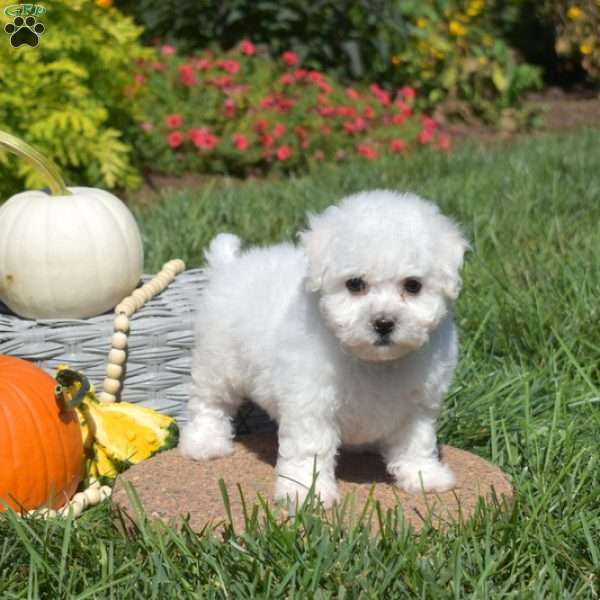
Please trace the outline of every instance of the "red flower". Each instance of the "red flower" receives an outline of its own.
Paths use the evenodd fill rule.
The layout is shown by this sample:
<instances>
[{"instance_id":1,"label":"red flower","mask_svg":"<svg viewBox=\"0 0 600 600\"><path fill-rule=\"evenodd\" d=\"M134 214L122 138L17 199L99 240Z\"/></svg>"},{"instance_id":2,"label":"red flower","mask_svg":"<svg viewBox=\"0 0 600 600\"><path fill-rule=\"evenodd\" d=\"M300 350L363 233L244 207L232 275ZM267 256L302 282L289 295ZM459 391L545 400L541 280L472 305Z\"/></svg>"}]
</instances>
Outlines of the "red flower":
<instances>
[{"instance_id":1,"label":"red flower","mask_svg":"<svg viewBox=\"0 0 600 600\"><path fill-rule=\"evenodd\" d=\"M275 98L272 96L267 96L261 100L260 103L260 107L263 108L270 108L274 106L276 102Z\"/></svg>"},{"instance_id":2,"label":"red flower","mask_svg":"<svg viewBox=\"0 0 600 600\"><path fill-rule=\"evenodd\" d=\"M159 61L154 61L150 63L151 68L156 71L162 71L166 69L166 65L163 63Z\"/></svg>"},{"instance_id":3,"label":"red flower","mask_svg":"<svg viewBox=\"0 0 600 600\"><path fill-rule=\"evenodd\" d=\"M425 129L433 131L436 129L437 125L436 121L430 117L424 116L421 119L422 124L424 129Z\"/></svg>"},{"instance_id":4,"label":"red flower","mask_svg":"<svg viewBox=\"0 0 600 600\"><path fill-rule=\"evenodd\" d=\"M416 98L416 91L413 87L406 85L408 86L404 86L398 90L397 94L405 98L413 100Z\"/></svg>"},{"instance_id":5,"label":"red flower","mask_svg":"<svg viewBox=\"0 0 600 600\"><path fill-rule=\"evenodd\" d=\"M323 124L323 125L320 126L320 131L322 135L327 136L331 134L332 130L328 125Z\"/></svg>"},{"instance_id":6,"label":"red flower","mask_svg":"<svg viewBox=\"0 0 600 600\"><path fill-rule=\"evenodd\" d=\"M395 105L405 117L411 116L412 110L403 100L399 99L395 101Z\"/></svg>"},{"instance_id":7,"label":"red flower","mask_svg":"<svg viewBox=\"0 0 600 600\"><path fill-rule=\"evenodd\" d=\"M254 127L256 132L261 131L262 131L267 128L268 124L266 119L258 119L255 123Z\"/></svg>"},{"instance_id":8,"label":"red flower","mask_svg":"<svg viewBox=\"0 0 600 600\"><path fill-rule=\"evenodd\" d=\"M317 108L317 112L322 116L329 116L333 115L337 112L336 111L335 107L327 106L320 106Z\"/></svg>"},{"instance_id":9,"label":"red flower","mask_svg":"<svg viewBox=\"0 0 600 600\"><path fill-rule=\"evenodd\" d=\"M142 74L136 74L134 78L137 83L141 84L145 83L146 79L146 76Z\"/></svg>"},{"instance_id":10,"label":"red flower","mask_svg":"<svg viewBox=\"0 0 600 600\"><path fill-rule=\"evenodd\" d=\"M176 148L182 144L183 140L183 135L179 132L171 132L167 137L167 141L171 148L175 149Z\"/></svg>"},{"instance_id":11,"label":"red flower","mask_svg":"<svg viewBox=\"0 0 600 600\"><path fill-rule=\"evenodd\" d=\"M367 123L362 117L358 117L352 121L348 121L344 123L344 127L349 134L350 134L359 132L367 128Z\"/></svg>"},{"instance_id":12,"label":"red flower","mask_svg":"<svg viewBox=\"0 0 600 600\"><path fill-rule=\"evenodd\" d=\"M287 97L280 97L278 101L278 106L281 111L285 112L290 109L295 105L295 101L293 98Z\"/></svg>"},{"instance_id":13,"label":"red flower","mask_svg":"<svg viewBox=\"0 0 600 600\"><path fill-rule=\"evenodd\" d=\"M210 150L216 146L218 142L218 138L213 134L209 132L206 128L193 128L187 131L188 135L196 147L205 150Z\"/></svg>"},{"instance_id":14,"label":"red flower","mask_svg":"<svg viewBox=\"0 0 600 600\"><path fill-rule=\"evenodd\" d=\"M362 143L357 146L357 152L361 155L365 157L369 160L373 160L378 157L378 153L376 149L371 146L367 143Z\"/></svg>"},{"instance_id":15,"label":"red flower","mask_svg":"<svg viewBox=\"0 0 600 600\"><path fill-rule=\"evenodd\" d=\"M262 136L261 141L262 145L268 148L272 145L274 141L274 137L271 135L267 134Z\"/></svg>"},{"instance_id":16,"label":"red flower","mask_svg":"<svg viewBox=\"0 0 600 600\"><path fill-rule=\"evenodd\" d=\"M393 115L392 120L393 123L399 125L405 122L407 118L406 114L402 114L398 113Z\"/></svg>"},{"instance_id":17,"label":"red flower","mask_svg":"<svg viewBox=\"0 0 600 600\"><path fill-rule=\"evenodd\" d=\"M429 143L433 138L433 131L430 129L424 129L426 128L422 129L417 138L418 142L423 145L425 145Z\"/></svg>"},{"instance_id":18,"label":"red flower","mask_svg":"<svg viewBox=\"0 0 600 600\"><path fill-rule=\"evenodd\" d=\"M339 116L344 116L353 118L357 116L357 111L354 107L348 106L339 106L336 110L336 114Z\"/></svg>"},{"instance_id":19,"label":"red flower","mask_svg":"<svg viewBox=\"0 0 600 600\"><path fill-rule=\"evenodd\" d=\"M249 39L245 39L240 42L240 48L241 52L247 56L251 56L255 54L256 50L254 45Z\"/></svg>"},{"instance_id":20,"label":"red flower","mask_svg":"<svg viewBox=\"0 0 600 600\"><path fill-rule=\"evenodd\" d=\"M163 45L161 49L162 54L166 56L170 56L175 54L176 53L176 49L174 46L170 45Z\"/></svg>"},{"instance_id":21,"label":"red flower","mask_svg":"<svg viewBox=\"0 0 600 600\"><path fill-rule=\"evenodd\" d=\"M284 73L280 78L280 83L283 85L288 85L293 84L294 80L293 76L289 73Z\"/></svg>"},{"instance_id":22,"label":"red flower","mask_svg":"<svg viewBox=\"0 0 600 600\"><path fill-rule=\"evenodd\" d=\"M292 153L291 149L286 145L282 145L277 149L276 154L278 160L283 161L290 157Z\"/></svg>"},{"instance_id":23,"label":"red flower","mask_svg":"<svg viewBox=\"0 0 600 600\"><path fill-rule=\"evenodd\" d=\"M308 74L308 79L314 83L316 83L320 82L323 78L323 74L317 71L310 71Z\"/></svg>"},{"instance_id":24,"label":"red flower","mask_svg":"<svg viewBox=\"0 0 600 600\"><path fill-rule=\"evenodd\" d=\"M451 142L449 136L445 134L440 134L438 138L437 142L435 146L436 149L442 151L446 151L450 150Z\"/></svg>"},{"instance_id":25,"label":"red flower","mask_svg":"<svg viewBox=\"0 0 600 600\"><path fill-rule=\"evenodd\" d=\"M372 106L368 105L367 104L363 110L363 113L366 118L370 119L374 118L375 114L375 111Z\"/></svg>"},{"instance_id":26,"label":"red flower","mask_svg":"<svg viewBox=\"0 0 600 600\"><path fill-rule=\"evenodd\" d=\"M227 98L224 103L224 116L227 118L232 118L235 116L236 110L235 103L233 99L229 98Z\"/></svg>"},{"instance_id":27,"label":"red flower","mask_svg":"<svg viewBox=\"0 0 600 600\"><path fill-rule=\"evenodd\" d=\"M296 78L296 79L300 80L306 77L308 73L309 72L305 69L297 69L294 74L294 75Z\"/></svg>"},{"instance_id":28,"label":"red flower","mask_svg":"<svg viewBox=\"0 0 600 600\"><path fill-rule=\"evenodd\" d=\"M183 123L183 119L181 115L177 114L169 114L166 118L166 124L168 128L173 129L180 127Z\"/></svg>"},{"instance_id":29,"label":"red flower","mask_svg":"<svg viewBox=\"0 0 600 600\"><path fill-rule=\"evenodd\" d=\"M324 81L319 81L318 80L317 85L322 91L326 93L330 93L332 91L332 87L328 82Z\"/></svg>"},{"instance_id":30,"label":"red flower","mask_svg":"<svg viewBox=\"0 0 600 600\"><path fill-rule=\"evenodd\" d=\"M277 123L279 124L276 124L272 131L272 136L276 139L280 137L284 134L286 130L286 126L281 123Z\"/></svg>"},{"instance_id":31,"label":"red flower","mask_svg":"<svg viewBox=\"0 0 600 600\"><path fill-rule=\"evenodd\" d=\"M231 74L236 74L239 70L240 66L237 61L230 59L222 60L217 63L219 67Z\"/></svg>"},{"instance_id":32,"label":"red flower","mask_svg":"<svg viewBox=\"0 0 600 600\"><path fill-rule=\"evenodd\" d=\"M194 64L195 68L202 71L203 70L208 70L211 68L211 64L209 60L206 58L200 58L195 60L193 64Z\"/></svg>"},{"instance_id":33,"label":"red flower","mask_svg":"<svg viewBox=\"0 0 600 600\"><path fill-rule=\"evenodd\" d=\"M243 134L237 133L233 135L233 144L240 150L244 151L249 147L249 143L247 139Z\"/></svg>"},{"instance_id":34,"label":"red flower","mask_svg":"<svg viewBox=\"0 0 600 600\"><path fill-rule=\"evenodd\" d=\"M399 138L396 138L391 140L389 146L390 151L393 152L402 152L407 149L407 143L403 140Z\"/></svg>"},{"instance_id":35,"label":"red flower","mask_svg":"<svg viewBox=\"0 0 600 600\"><path fill-rule=\"evenodd\" d=\"M183 84L190 87L196 85L197 81L196 77L194 73L192 65L187 63L180 65L179 69L180 79Z\"/></svg>"},{"instance_id":36,"label":"red flower","mask_svg":"<svg viewBox=\"0 0 600 600\"><path fill-rule=\"evenodd\" d=\"M222 88L229 87L232 83L232 79L228 76L224 76L215 78L210 82L212 83L216 86Z\"/></svg>"},{"instance_id":37,"label":"red flower","mask_svg":"<svg viewBox=\"0 0 600 600\"><path fill-rule=\"evenodd\" d=\"M299 63L299 58L297 54L291 51L287 51L283 53L281 57L283 61L284 62L289 66L293 66Z\"/></svg>"},{"instance_id":38,"label":"red flower","mask_svg":"<svg viewBox=\"0 0 600 600\"><path fill-rule=\"evenodd\" d=\"M346 96L350 99L356 99L360 98L360 94L355 89L351 88L347 88L346 91Z\"/></svg>"}]
</instances>

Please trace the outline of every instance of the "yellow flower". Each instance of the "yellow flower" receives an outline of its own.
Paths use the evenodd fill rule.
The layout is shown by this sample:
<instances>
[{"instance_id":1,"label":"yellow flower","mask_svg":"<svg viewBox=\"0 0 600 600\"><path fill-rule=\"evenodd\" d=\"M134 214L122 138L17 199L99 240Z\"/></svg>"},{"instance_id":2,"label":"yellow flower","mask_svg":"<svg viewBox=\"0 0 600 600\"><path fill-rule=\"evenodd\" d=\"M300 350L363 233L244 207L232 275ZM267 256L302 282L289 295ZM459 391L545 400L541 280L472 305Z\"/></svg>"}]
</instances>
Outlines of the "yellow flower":
<instances>
[{"instance_id":1,"label":"yellow flower","mask_svg":"<svg viewBox=\"0 0 600 600\"><path fill-rule=\"evenodd\" d=\"M471 17L477 16L482 10L484 4L484 0L471 0L466 11L468 16Z\"/></svg>"},{"instance_id":2,"label":"yellow flower","mask_svg":"<svg viewBox=\"0 0 600 600\"><path fill-rule=\"evenodd\" d=\"M488 34L484 34L482 40L483 45L486 47L491 47L493 43L493 38Z\"/></svg>"},{"instance_id":3,"label":"yellow flower","mask_svg":"<svg viewBox=\"0 0 600 600\"><path fill-rule=\"evenodd\" d=\"M110 7L113 3L113 0L95 0L96 5L102 8L106 8Z\"/></svg>"},{"instance_id":4,"label":"yellow flower","mask_svg":"<svg viewBox=\"0 0 600 600\"><path fill-rule=\"evenodd\" d=\"M587 55L591 54L593 50L593 46L589 43L582 43L579 48L582 54Z\"/></svg>"},{"instance_id":5,"label":"yellow flower","mask_svg":"<svg viewBox=\"0 0 600 600\"><path fill-rule=\"evenodd\" d=\"M392 64L397 65L401 63L402 61L401 57L398 55L394 55L393 57L392 55L391 62Z\"/></svg>"},{"instance_id":6,"label":"yellow flower","mask_svg":"<svg viewBox=\"0 0 600 600\"><path fill-rule=\"evenodd\" d=\"M567 17L572 20L576 20L580 18L583 14L583 11L578 7L574 5L568 9L567 13Z\"/></svg>"},{"instance_id":7,"label":"yellow flower","mask_svg":"<svg viewBox=\"0 0 600 600\"><path fill-rule=\"evenodd\" d=\"M449 30L451 34L460 37L460 36L464 36L466 32L466 28L459 22L455 20L452 20L449 25Z\"/></svg>"},{"instance_id":8,"label":"yellow flower","mask_svg":"<svg viewBox=\"0 0 600 600\"><path fill-rule=\"evenodd\" d=\"M422 29L426 27L428 23L427 19L423 18L418 18L416 23L417 27Z\"/></svg>"}]
</instances>

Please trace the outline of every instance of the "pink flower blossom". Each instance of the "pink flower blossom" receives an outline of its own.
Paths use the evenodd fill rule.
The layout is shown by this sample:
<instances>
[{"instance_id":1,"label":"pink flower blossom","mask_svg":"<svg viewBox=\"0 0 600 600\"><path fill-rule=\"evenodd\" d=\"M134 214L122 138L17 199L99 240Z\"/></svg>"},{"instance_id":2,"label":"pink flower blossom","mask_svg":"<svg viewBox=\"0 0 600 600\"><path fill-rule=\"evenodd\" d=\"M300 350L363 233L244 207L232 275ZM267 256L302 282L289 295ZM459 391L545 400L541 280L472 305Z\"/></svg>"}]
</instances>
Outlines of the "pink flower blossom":
<instances>
[{"instance_id":1,"label":"pink flower blossom","mask_svg":"<svg viewBox=\"0 0 600 600\"><path fill-rule=\"evenodd\" d=\"M274 137L270 134L266 134L261 137L261 143L267 148L271 147L274 141Z\"/></svg>"},{"instance_id":2,"label":"pink flower blossom","mask_svg":"<svg viewBox=\"0 0 600 600\"><path fill-rule=\"evenodd\" d=\"M350 99L356 99L360 98L360 96L359 92L352 88L346 88L346 97Z\"/></svg>"},{"instance_id":3,"label":"pink flower blossom","mask_svg":"<svg viewBox=\"0 0 600 600\"><path fill-rule=\"evenodd\" d=\"M293 66L299 63L299 58L297 54L291 51L287 51L283 53L281 57L283 61L284 62L289 66Z\"/></svg>"},{"instance_id":4,"label":"pink flower blossom","mask_svg":"<svg viewBox=\"0 0 600 600\"><path fill-rule=\"evenodd\" d=\"M405 151L407 148L407 143L403 140L399 138L395 138L397 139L392 139L389 144L389 147L390 151L396 153Z\"/></svg>"},{"instance_id":5,"label":"pink flower blossom","mask_svg":"<svg viewBox=\"0 0 600 600\"><path fill-rule=\"evenodd\" d=\"M276 154L278 160L283 161L289 158L292 154L292 152L290 148L286 145L282 145L277 149Z\"/></svg>"},{"instance_id":6,"label":"pink flower blossom","mask_svg":"<svg viewBox=\"0 0 600 600\"><path fill-rule=\"evenodd\" d=\"M440 134L435 145L435 149L442 151L446 151L450 150L451 145L451 141L448 135L444 134Z\"/></svg>"},{"instance_id":7,"label":"pink flower blossom","mask_svg":"<svg viewBox=\"0 0 600 600\"><path fill-rule=\"evenodd\" d=\"M286 112L291 109L295 105L296 101L293 98L289 97L283 97L283 96L278 99L277 105L278 103L278 107L281 111Z\"/></svg>"},{"instance_id":8,"label":"pink flower blossom","mask_svg":"<svg viewBox=\"0 0 600 600\"><path fill-rule=\"evenodd\" d=\"M179 70L180 79L183 84L187 86L191 87L197 84L197 80L191 64L185 64L180 65Z\"/></svg>"},{"instance_id":9,"label":"pink flower blossom","mask_svg":"<svg viewBox=\"0 0 600 600\"><path fill-rule=\"evenodd\" d=\"M163 63L159 61L153 61L150 63L150 67L155 71L162 71L166 69L166 64Z\"/></svg>"},{"instance_id":10,"label":"pink flower blossom","mask_svg":"<svg viewBox=\"0 0 600 600\"><path fill-rule=\"evenodd\" d=\"M245 39L240 42L240 48L241 52L247 56L251 56L255 54L256 50L254 45L249 39Z\"/></svg>"},{"instance_id":11,"label":"pink flower blossom","mask_svg":"<svg viewBox=\"0 0 600 600\"><path fill-rule=\"evenodd\" d=\"M273 107L276 103L275 97L271 96L267 96L261 100L260 103L260 107L264 109Z\"/></svg>"},{"instance_id":12,"label":"pink flower blossom","mask_svg":"<svg viewBox=\"0 0 600 600\"><path fill-rule=\"evenodd\" d=\"M318 83L319 82L323 79L323 75L321 72L317 71L310 71L307 76L310 81L314 83Z\"/></svg>"},{"instance_id":13,"label":"pink flower blossom","mask_svg":"<svg viewBox=\"0 0 600 600\"><path fill-rule=\"evenodd\" d=\"M224 88L231 86L232 82L232 80L230 76L224 75L225 76L215 78L211 80L211 83L215 85L215 86L223 89Z\"/></svg>"},{"instance_id":14,"label":"pink flower blossom","mask_svg":"<svg viewBox=\"0 0 600 600\"><path fill-rule=\"evenodd\" d=\"M329 136L332 132L332 128L325 124L322 124L319 129L322 135L327 136Z\"/></svg>"},{"instance_id":15,"label":"pink flower blossom","mask_svg":"<svg viewBox=\"0 0 600 600\"><path fill-rule=\"evenodd\" d=\"M148 122L143 122L141 125L141 127L144 131L149 132L153 130L154 128L154 126L152 122L150 122L146 121Z\"/></svg>"},{"instance_id":16,"label":"pink flower blossom","mask_svg":"<svg viewBox=\"0 0 600 600\"><path fill-rule=\"evenodd\" d=\"M234 100L231 98L227 98L224 103L224 116L227 118L232 118L235 116L236 112L236 108Z\"/></svg>"},{"instance_id":17,"label":"pink flower blossom","mask_svg":"<svg viewBox=\"0 0 600 600\"><path fill-rule=\"evenodd\" d=\"M174 46L170 45L163 45L161 49L161 53L165 56L171 56L175 54L176 53L176 49Z\"/></svg>"},{"instance_id":18,"label":"pink flower blossom","mask_svg":"<svg viewBox=\"0 0 600 600\"><path fill-rule=\"evenodd\" d=\"M244 151L249 147L249 143L247 139L244 135L240 133L237 133L233 135L233 144L240 150Z\"/></svg>"},{"instance_id":19,"label":"pink flower blossom","mask_svg":"<svg viewBox=\"0 0 600 600\"><path fill-rule=\"evenodd\" d=\"M259 119L255 122L254 127L255 131L259 132L264 130L267 128L268 124L266 119Z\"/></svg>"},{"instance_id":20,"label":"pink flower blossom","mask_svg":"<svg viewBox=\"0 0 600 600\"><path fill-rule=\"evenodd\" d=\"M181 145L183 141L183 135L179 132L171 132L167 137L167 141L170 147L174 149Z\"/></svg>"},{"instance_id":21,"label":"pink flower blossom","mask_svg":"<svg viewBox=\"0 0 600 600\"><path fill-rule=\"evenodd\" d=\"M218 137L210 132L205 128L190 128L187 133L189 137L197 148L204 150L211 150L217 145L218 141Z\"/></svg>"},{"instance_id":22,"label":"pink flower blossom","mask_svg":"<svg viewBox=\"0 0 600 600\"><path fill-rule=\"evenodd\" d=\"M398 95L407 99L414 100L416 97L416 91L413 87L406 85L397 90Z\"/></svg>"},{"instance_id":23,"label":"pink flower blossom","mask_svg":"<svg viewBox=\"0 0 600 600\"><path fill-rule=\"evenodd\" d=\"M430 129L424 129L426 128L422 129L418 135L417 139L420 144L425 145L431 142L433 138L433 131Z\"/></svg>"},{"instance_id":24,"label":"pink flower blossom","mask_svg":"<svg viewBox=\"0 0 600 600\"><path fill-rule=\"evenodd\" d=\"M306 69L297 69L294 74L294 75L297 80L301 80L303 79L307 76L308 72Z\"/></svg>"},{"instance_id":25,"label":"pink flower blossom","mask_svg":"<svg viewBox=\"0 0 600 600\"><path fill-rule=\"evenodd\" d=\"M142 74L136 74L134 78L137 83L140 84L144 84L146 80L146 76Z\"/></svg>"},{"instance_id":26,"label":"pink flower blossom","mask_svg":"<svg viewBox=\"0 0 600 600\"><path fill-rule=\"evenodd\" d=\"M430 117L424 116L421 119L422 124L424 129L425 129L433 131L436 129L437 125L436 121Z\"/></svg>"},{"instance_id":27,"label":"pink flower blossom","mask_svg":"<svg viewBox=\"0 0 600 600\"><path fill-rule=\"evenodd\" d=\"M401 113L398 113L393 115L392 120L393 123L399 125L405 122L408 118L405 114Z\"/></svg>"},{"instance_id":28,"label":"pink flower blossom","mask_svg":"<svg viewBox=\"0 0 600 600\"><path fill-rule=\"evenodd\" d=\"M283 85L289 85L293 83L294 81L292 74L288 73L284 73L280 78L280 83Z\"/></svg>"},{"instance_id":29,"label":"pink flower blossom","mask_svg":"<svg viewBox=\"0 0 600 600\"><path fill-rule=\"evenodd\" d=\"M394 102L395 106L405 117L406 118L410 116L412 112L412 110L403 100L399 99Z\"/></svg>"},{"instance_id":30,"label":"pink flower blossom","mask_svg":"<svg viewBox=\"0 0 600 600\"><path fill-rule=\"evenodd\" d=\"M180 127L183 123L183 119L181 115L179 114L169 114L166 118L166 124L168 128L173 129Z\"/></svg>"},{"instance_id":31,"label":"pink flower blossom","mask_svg":"<svg viewBox=\"0 0 600 600\"><path fill-rule=\"evenodd\" d=\"M363 114L366 118L370 119L374 118L375 114L375 111L372 106L368 105L366 105L363 110Z\"/></svg>"},{"instance_id":32,"label":"pink flower blossom","mask_svg":"<svg viewBox=\"0 0 600 600\"><path fill-rule=\"evenodd\" d=\"M315 84L322 90L326 94L331 92L333 88L332 87L329 83L323 80L324 81L319 81Z\"/></svg>"},{"instance_id":33,"label":"pink flower blossom","mask_svg":"<svg viewBox=\"0 0 600 600\"><path fill-rule=\"evenodd\" d=\"M231 74L235 74L239 71L240 65L238 62L232 59L228 59L226 60L222 60L217 63L219 67Z\"/></svg>"},{"instance_id":34,"label":"pink flower blossom","mask_svg":"<svg viewBox=\"0 0 600 600\"><path fill-rule=\"evenodd\" d=\"M272 132L273 137L276 139L280 137L284 134L286 130L286 126L282 123L277 123L273 129Z\"/></svg>"},{"instance_id":35,"label":"pink flower blossom","mask_svg":"<svg viewBox=\"0 0 600 600\"><path fill-rule=\"evenodd\" d=\"M195 60L194 60L193 64L195 68L201 71L205 71L210 69L211 67L211 61L206 58L199 58Z\"/></svg>"},{"instance_id":36,"label":"pink flower blossom","mask_svg":"<svg viewBox=\"0 0 600 600\"><path fill-rule=\"evenodd\" d=\"M377 158L378 154L377 150L367 143L362 143L357 146L357 152L361 155L365 157L369 160L373 160Z\"/></svg>"}]
</instances>

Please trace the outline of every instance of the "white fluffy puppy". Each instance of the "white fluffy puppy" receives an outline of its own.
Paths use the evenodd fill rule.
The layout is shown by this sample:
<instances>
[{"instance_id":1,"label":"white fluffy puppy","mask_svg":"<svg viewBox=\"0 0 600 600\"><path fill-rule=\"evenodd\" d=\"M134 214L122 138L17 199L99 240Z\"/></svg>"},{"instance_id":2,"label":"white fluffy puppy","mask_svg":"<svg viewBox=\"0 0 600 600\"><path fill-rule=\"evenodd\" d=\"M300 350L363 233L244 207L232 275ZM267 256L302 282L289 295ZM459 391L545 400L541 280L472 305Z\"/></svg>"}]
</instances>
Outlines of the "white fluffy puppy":
<instances>
[{"instance_id":1,"label":"white fluffy puppy","mask_svg":"<svg viewBox=\"0 0 600 600\"><path fill-rule=\"evenodd\" d=\"M208 282L197 315L197 340L192 369L193 388L188 408L190 421L183 429L179 448L183 455L197 460L226 455L232 451L232 418L245 398L251 399L280 424L275 499L303 500L318 473L314 488L326 506L336 499L335 462L339 446L379 450L398 485L408 492L449 490L456 483L452 471L438 459L435 422L457 362L457 337L451 307L460 290L459 274L467 244L456 224L441 214L435 205L414 195L378 190L353 195L318 215L309 215L309 229L300 234L301 248L285 242L268 248L253 248L240 253L240 239L227 233L216 236L207 252Z\"/></svg>"}]
</instances>

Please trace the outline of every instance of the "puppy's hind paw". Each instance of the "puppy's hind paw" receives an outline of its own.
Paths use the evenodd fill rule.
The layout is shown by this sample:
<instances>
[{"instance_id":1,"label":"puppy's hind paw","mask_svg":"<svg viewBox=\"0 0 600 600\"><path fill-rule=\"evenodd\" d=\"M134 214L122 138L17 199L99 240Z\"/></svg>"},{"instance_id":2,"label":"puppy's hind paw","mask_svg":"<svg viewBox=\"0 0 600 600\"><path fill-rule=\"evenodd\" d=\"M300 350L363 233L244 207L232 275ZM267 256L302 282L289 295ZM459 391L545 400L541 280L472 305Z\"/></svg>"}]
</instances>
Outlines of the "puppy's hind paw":
<instances>
[{"instance_id":1,"label":"puppy's hind paw","mask_svg":"<svg viewBox=\"0 0 600 600\"><path fill-rule=\"evenodd\" d=\"M449 466L434 459L400 463L388 466L388 471L395 477L397 485L405 491L409 493L430 492L444 492L453 489L456 485L456 479L452 471Z\"/></svg>"},{"instance_id":2,"label":"puppy's hind paw","mask_svg":"<svg viewBox=\"0 0 600 600\"><path fill-rule=\"evenodd\" d=\"M206 460L230 455L233 451L232 436L231 431L216 431L212 428L204 427L192 421L181 429L178 448L180 453L185 457L195 460Z\"/></svg>"}]
</instances>

